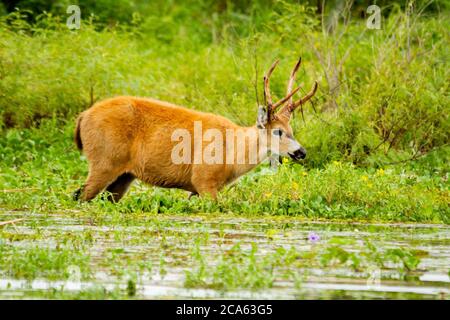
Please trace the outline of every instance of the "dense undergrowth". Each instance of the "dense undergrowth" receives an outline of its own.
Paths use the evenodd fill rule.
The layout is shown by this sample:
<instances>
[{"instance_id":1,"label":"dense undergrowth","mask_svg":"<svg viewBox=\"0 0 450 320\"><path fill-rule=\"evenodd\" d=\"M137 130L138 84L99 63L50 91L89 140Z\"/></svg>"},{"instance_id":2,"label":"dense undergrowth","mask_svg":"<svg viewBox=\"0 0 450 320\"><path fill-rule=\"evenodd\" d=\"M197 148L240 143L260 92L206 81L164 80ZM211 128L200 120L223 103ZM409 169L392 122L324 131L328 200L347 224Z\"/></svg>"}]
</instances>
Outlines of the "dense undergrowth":
<instances>
[{"instance_id":1,"label":"dense undergrowth","mask_svg":"<svg viewBox=\"0 0 450 320\"><path fill-rule=\"evenodd\" d=\"M137 183L119 204L111 204L101 198L89 204L78 204L72 200L72 192L82 184L87 174L87 165L84 157L73 147L71 127L67 126L59 129L55 121L43 121L40 128L23 130L11 128L0 144L1 164L0 184L1 188L0 206L6 209L43 212L70 209L113 212L193 213L216 212L249 215L280 215L297 216L314 219L344 219L390 221L450 222L448 205L450 198L445 163L439 158L433 160L433 153L413 164L380 168L360 168L348 162L333 161L322 168L308 168L291 162L286 159L277 171L271 171L268 164L264 164L221 192L217 202L206 199L193 198L189 200L186 192L179 190L166 190Z\"/></svg>"},{"instance_id":2,"label":"dense undergrowth","mask_svg":"<svg viewBox=\"0 0 450 320\"><path fill-rule=\"evenodd\" d=\"M201 3L166 5L157 10L143 5L127 6L112 24L108 10L94 16L97 7L89 6L89 14L82 15L81 30L69 30L65 24L66 15L56 5L45 12L16 11L0 17L0 206L9 209L38 210L58 210L76 207L81 209L98 210L169 212L229 212L255 214L301 215L310 218L448 222L449 94L448 42L449 16L445 6L438 2L432 4L433 11L420 2L406 8L394 4L385 7L381 30L367 30L366 20L337 5L335 18L322 19L308 3L302 4L281 1L243 5L239 2L227 2L224 7ZM262 100L262 74L276 57L283 59L273 76L272 89L279 96L283 95L289 71L300 54L304 61L297 80L308 89L314 79L319 80L319 91L313 101L297 114L292 123L297 139L308 149L308 157L302 165L284 164L276 174L268 174L264 165L221 193L218 203L205 199L187 200L183 192L137 186L119 205L111 205L100 200L85 206L72 202L70 194L83 182L87 172L87 164L71 142L75 115L100 99L116 95L150 96L200 110L221 114L240 124L254 124L256 112L255 79L258 83L258 99Z\"/></svg>"}]
</instances>

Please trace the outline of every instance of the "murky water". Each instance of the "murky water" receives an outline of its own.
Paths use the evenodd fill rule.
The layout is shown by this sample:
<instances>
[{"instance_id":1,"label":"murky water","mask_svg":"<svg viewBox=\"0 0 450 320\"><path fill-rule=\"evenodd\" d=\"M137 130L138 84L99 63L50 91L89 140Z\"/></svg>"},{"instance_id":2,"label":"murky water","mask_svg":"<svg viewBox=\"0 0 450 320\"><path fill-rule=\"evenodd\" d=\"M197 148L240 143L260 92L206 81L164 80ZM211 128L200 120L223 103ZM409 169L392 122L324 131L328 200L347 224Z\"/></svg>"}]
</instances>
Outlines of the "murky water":
<instances>
[{"instance_id":1,"label":"murky water","mask_svg":"<svg viewBox=\"0 0 450 320\"><path fill-rule=\"evenodd\" d=\"M0 213L0 221L22 218L26 219L16 224L1 227L0 239L3 243L25 251L36 246L54 249L68 243L77 243L81 254L90 255L89 275L63 276L47 278L37 270L36 277L25 279L18 276L11 276L7 261L0 261L0 298L32 298L47 297L45 293L58 291L72 293L95 289L127 291L128 271L140 263L153 266L149 268L142 268L135 274L136 292L135 298L210 298L275 299L358 298L369 299L409 298L432 299L448 299L450 295L450 227L445 225L336 223L301 221L297 219L238 218L222 215L217 217L197 216L178 216L154 215L137 219L115 221L104 216L99 219L75 213L55 214L6 213ZM319 263L294 264L285 267L288 271L299 276L300 282L281 275L282 266L276 269L271 285L260 289L242 288L215 288L211 286L186 285L186 271L197 270L196 260L191 257L195 243L208 268L213 270L221 256L238 243L243 252L251 250L252 244L257 244L258 256L269 256L281 248L293 248L300 254L323 250L338 243L346 252L364 256L364 242L367 238L381 252L389 249L414 250L421 253L419 265L412 271L399 270L399 265L353 267L347 264ZM319 240L313 242L307 237L312 233L319 236ZM77 266L68 265L63 271L72 268L77 271Z\"/></svg>"}]
</instances>

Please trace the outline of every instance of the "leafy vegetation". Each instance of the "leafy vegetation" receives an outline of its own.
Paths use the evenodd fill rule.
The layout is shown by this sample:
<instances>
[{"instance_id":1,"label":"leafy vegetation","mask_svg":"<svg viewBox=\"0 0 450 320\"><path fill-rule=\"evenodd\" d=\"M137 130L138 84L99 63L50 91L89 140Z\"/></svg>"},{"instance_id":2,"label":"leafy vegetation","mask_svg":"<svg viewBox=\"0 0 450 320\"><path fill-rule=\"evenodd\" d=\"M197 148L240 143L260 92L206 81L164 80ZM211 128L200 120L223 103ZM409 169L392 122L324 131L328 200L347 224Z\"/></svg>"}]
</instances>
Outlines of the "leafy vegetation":
<instances>
[{"instance_id":1,"label":"leafy vegetation","mask_svg":"<svg viewBox=\"0 0 450 320\"><path fill-rule=\"evenodd\" d=\"M381 30L367 29L366 2L327 1L323 7L316 1L187 1L179 4L171 1L70 1L81 6L81 29L69 30L66 25L68 1L33 1L0 2L0 213L2 222L13 214L26 218L22 226L0 225L0 275L1 279L67 281L72 266L79 268L83 280L93 285L73 292L63 286L39 293L27 292L27 297L68 298L129 298L145 296L142 290L150 279L182 275L177 284L189 289L212 289L223 293L237 290L277 289L284 280L298 297L348 297L342 292L328 292L317 295L301 288L321 272L334 278L354 278L365 283L370 267L382 271L384 279L417 283L424 267L423 260L437 243L448 251L447 238L427 238L430 248L423 248L422 234L402 230L408 240L384 239L394 227L352 226L357 223L421 223L442 224L445 231L450 220L449 158L450 108L448 51L450 20L447 1L376 2L382 7ZM314 99L291 121L296 137L309 152L302 165L285 160L275 172L265 163L221 192L217 201L205 198L187 198L185 191L154 188L137 182L120 202L112 205L101 196L90 203L74 203L71 193L85 181L88 165L73 143L74 120L77 114L99 100L116 95L148 96L224 116L242 125L255 124L257 100L262 101L262 75L275 58L282 58L270 84L276 96L284 94L288 74L300 54L303 62L298 78L306 91L317 78L320 88ZM310 220L345 223L347 235L330 236L340 228L328 224L317 229L322 240L310 244L296 224ZM231 229L226 224L234 219L246 219ZM352 293L351 297L373 297L365 293ZM399 297L393 294L373 295L378 298Z\"/></svg>"},{"instance_id":2,"label":"leafy vegetation","mask_svg":"<svg viewBox=\"0 0 450 320\"><path fill-rule=\"evenodd\" d=\"M30 129L10 129L0 144L1 171L0 180L1 189L0 206L6 209L39 212L43 212L76 209L92 212L130 213L135 212L164 213L202 213L206 212L239 213L243 215L274 215L297 216L313 219L345 219L352 220L438 222L449 223L449 193L444 164L429 171L419 170L412 166L361 169L350 163L334 161L323 168L308 168L285 160L275 173L266 164L245 176L236 184L228 187L221 192L217 202L208 199L194 198L189 200L185 191L162 189L136 183L123 200L114 205L100 198L88 204L77 203L72 200L72 192L82 184L87 174L87 167L83 157L73 146L71 125L58 128L57 120L42 122L40 128Z\"/></svg>"},{"instance_id":3,"label":"leafy vegetation","mask_svg":"<svg viewBox=\"0 0 450 320\"><path fill-rule=\"evenodd\" d=\"M279 57L283 62L274 77L273 86L276 93L284 92L286 77L294 61L301 55L305 64L300 76L307 88L314 78L319 80L319 92L314 102L315 108L306 106L302 118L299 114L294 122L297 136L310 151L307 165L317 167L334 160L350 161L358 165L375 166L417 158L429 153L448 149L449 130L448 109L449 103L447 51L449 19L447 11L429 17L423 11L426 6L404 11L395 6L384 20L382 30L368 30L364 20L353 18L343 8L330 26L320 21L313 8L295 3L281 2L265 7L256 2L247 16L232 13L232 5L216 19L201 4L170 6L162 19L157 11L141 9L146 15L115 27L96 22L95 18L83 16L81 29L70 31L65 24L64 16L47 13L35 14L35 22L28 22L28 11L16 11L2 18L0 24L0 96L2 128L38 126L42 118L56 117L71 124L75 115L99 99L122 94L150 96L198 109L222 114L241 124L254 124L256 111L254 86L256 74L261 88L261 75L274 58Z\"/></svg>"}]
</instances>

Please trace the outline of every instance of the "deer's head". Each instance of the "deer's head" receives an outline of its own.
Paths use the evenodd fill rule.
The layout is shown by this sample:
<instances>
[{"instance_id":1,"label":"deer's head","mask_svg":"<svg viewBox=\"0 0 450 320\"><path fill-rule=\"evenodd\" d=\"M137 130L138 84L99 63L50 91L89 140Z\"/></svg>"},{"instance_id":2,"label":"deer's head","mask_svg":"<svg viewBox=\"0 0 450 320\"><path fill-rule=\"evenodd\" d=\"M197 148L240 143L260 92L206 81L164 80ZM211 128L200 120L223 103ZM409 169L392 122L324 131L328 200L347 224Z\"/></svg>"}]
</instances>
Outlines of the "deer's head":
<instances>
[{"instance_id":1,"label":"deer's head","mask_svg":"<svg viewBox=\"0 0 450 320\"><path fill-rule=\"evenodd\" d=\"M306 158L306 151L295 138L289 122L293 113L298 107L302 108L305 103L314 96L317 90L318 86L317 82L315 81L311 91L301 98L294 102L293 96L300 90L301 85L293 90L292 89L296 74L301 64L301 57L293 69L290 76L287 88L287 92L285 97L277 102L273 103L270 91L269 79L272 73L279 61L274 62L264 77L264 94L265 106L259 106L258 112L257 123L257 128L267 130L267 141L269 150L273 153L289 157L296 161Z\"/></svg>"}]
</instances>

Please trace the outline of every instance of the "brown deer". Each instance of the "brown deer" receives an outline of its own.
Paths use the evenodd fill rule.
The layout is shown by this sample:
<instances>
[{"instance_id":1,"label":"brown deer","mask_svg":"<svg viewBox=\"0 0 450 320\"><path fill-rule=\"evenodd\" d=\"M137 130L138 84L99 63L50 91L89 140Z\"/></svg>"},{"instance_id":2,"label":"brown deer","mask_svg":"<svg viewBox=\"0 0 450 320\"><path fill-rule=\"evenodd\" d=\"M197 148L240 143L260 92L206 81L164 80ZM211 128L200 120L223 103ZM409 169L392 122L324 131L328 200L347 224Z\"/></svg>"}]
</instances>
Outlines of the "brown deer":
<instances>
[{"instance_id":1,"label":"brown deer","mask_svg":"<svg viewBox=\"0 0 450 320\"><path fill-rule=\"evenodd\" d=\"M221 116L192 110L165 102L152 99L122 96L100 101L78 116L75 133L75 142L79 149L83 151L89 162L89 174L84 186L74 193L74 199L89 201L105 189L110 192L109 199L115 202L121 199L135 178L139 179L151 185L169 188L178 188L190 191L192 195L209 195L215 199L219 190L253 168L266 158L270 152L291 157L295 162L306 157L306 151L295 139L289 122L293 112L314 96L318 86L316 81L310 92L295 102L292 97L301 87L291 90L301 62L300 58L291 73L287 88L287 95L274 104L270 92L269 79L278 62L273 63L264 78L264 88L265 106L259 106L256 126L242 127ZM195 137L198 124L204 130L215 130L209 139L214 142L218 150L205 145L206 136ZM189 135L183 139L187 147L179 153L183 161L174 161L174 151L179 145L180 136L176 132ZM203 161L202 153L208 150L214 161ZM194 153L194 160L184 156ZM229 138L225 141L220 139L220 134ZM227 156L219 153L220 149L226 151ZM243 138L238 138L237 132L243 133Z\"/></svg>"}]
</instances>

